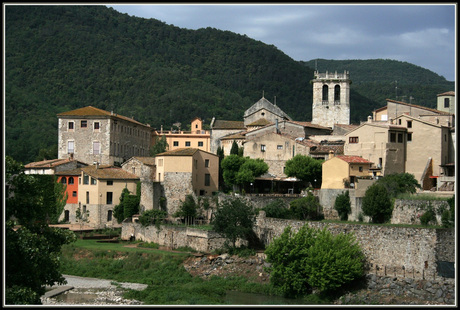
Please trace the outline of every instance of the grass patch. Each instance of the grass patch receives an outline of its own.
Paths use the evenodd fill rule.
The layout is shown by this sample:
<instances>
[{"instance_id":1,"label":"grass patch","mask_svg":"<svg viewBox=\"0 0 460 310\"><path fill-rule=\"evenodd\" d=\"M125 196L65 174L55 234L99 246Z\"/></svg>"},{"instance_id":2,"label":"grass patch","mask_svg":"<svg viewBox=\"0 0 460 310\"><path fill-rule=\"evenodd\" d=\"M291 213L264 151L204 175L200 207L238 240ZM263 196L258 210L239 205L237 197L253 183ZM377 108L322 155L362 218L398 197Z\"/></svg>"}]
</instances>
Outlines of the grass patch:
<instances>
[{"instance_id":1,"label":"grass patch","mask_svg":"<svg viewBox=\"0 0 460 310\"><path fill-rule=\"evenodd\" d=\"M446 201L452 197L442 196L438 196L430 194L425 193L419 194L413 195L415 194L406 193L402 193L404 194L399 194L396 198L396 199L407 200L415 200L434 201Z\"/></svg>"},{"instance_id":2,"label":"grass patch","mask_svg":"<svg viewBox=\"0 0 460 310\"><path fill-rule=\"evenodd\" d=\"M124 298L140 300L147 305L211 305L226 304L225 297L227 290L261 294L279 296L278 292L270 283L262 284L254 283L243 277L231 277L223 278L214 276L206 280L199 277L192 277L183 266L183 261L191 254L183 253L173 253L152 249L132 247L123 247L126 244L98 243L94 240L82 240L78 239L74 244L62 246L61 265L60 273L79 276L108 279L115 283L122 282L130 282L148 284L147 288L143 291L129 290L124 293Z\"/></svg>"}]
</instances>

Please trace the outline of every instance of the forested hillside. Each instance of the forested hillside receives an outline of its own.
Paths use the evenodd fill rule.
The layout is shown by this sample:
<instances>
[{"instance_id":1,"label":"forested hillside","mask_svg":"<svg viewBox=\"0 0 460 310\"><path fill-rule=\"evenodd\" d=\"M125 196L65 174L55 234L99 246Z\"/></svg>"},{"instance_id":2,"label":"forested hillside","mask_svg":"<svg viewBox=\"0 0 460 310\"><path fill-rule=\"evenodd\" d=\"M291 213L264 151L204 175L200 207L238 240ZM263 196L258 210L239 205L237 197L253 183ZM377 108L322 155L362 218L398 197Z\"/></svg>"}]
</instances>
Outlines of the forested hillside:
<instances>
[{"instance_id":1,"label":"forested hillside","mask_svg":"<svg viewBox=\"0 0 460 310\"><path fill-rule=\"evenodd\" d=\"M310 121L311 115L313 67L293 60L275 47L235 33L210 28L195 30L182 29L156 20L131 17L104 6L71 6L67 5L45 6L19 6L7 5L5 9L6 37L5 104L6 154L23 163L38 160L39 151L54 154L57 143L57 113L90 105L130 117L158 128L162 125L167 128L176 122L182 122L184 128L195 117L200 117L208 125L212 117L229 120L242 120L243 113L264 94L266 98L276 104L295 120ZM348 67L352 81L351 104L351 117L353 122L366 119L373 109L385 105L380 97L356 91L358 75ZM435 103L437 90L427 96ZM379 85L373 92L381 91ZM339 67L330 70L343 71ZM383 97L391 97L392 91Z\"/></svg>"},{"instance_id":2,"label":"forested hillside","mask_svg":"<svg viewBox=\"0 0 460 310\"><path fill-rule=\"evenodd\" d=\"M405 62L386 59L358 60L333 60L317 59L302 63L312 68L316 68L321 72L329 71L330 72L342 72L346 70L350 72L350 77L352 81L352 88L361 95L383 104L386 99L390 99L408 102L415 104L432 108L436 108L436 95L448 91L455 91L455 83L447 80L443 77L427 69Z\"/></svg>"}]
</instances>

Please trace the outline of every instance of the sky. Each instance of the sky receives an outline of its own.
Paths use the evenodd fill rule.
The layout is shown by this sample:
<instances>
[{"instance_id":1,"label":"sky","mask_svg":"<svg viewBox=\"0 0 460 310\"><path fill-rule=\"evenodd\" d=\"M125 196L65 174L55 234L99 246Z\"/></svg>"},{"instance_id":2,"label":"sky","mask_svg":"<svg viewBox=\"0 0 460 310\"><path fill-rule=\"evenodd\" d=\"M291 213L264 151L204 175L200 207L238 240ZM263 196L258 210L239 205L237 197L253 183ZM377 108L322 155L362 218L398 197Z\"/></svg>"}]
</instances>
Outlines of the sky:
<instances>
[{"instance_id":1,"label":"sky","mask_svg":"<svg viewBox=\"0 0 460 310\"><path fill-rule=\"evenodd\" d=\"M450 81L455 81L456 73L456 3L429 3L400 5L396 4L320 4L304 4L295 2L290 4L253 4L231 3L195 4L191 3L179 4L142 4L106 5L122 13L144 18L153 18L174 26L193 30L209 27L246 35L251 38L276 47L296 61L308 61L314 59L331 59L336 60L359 59L389 59L407 62L430 70L444 77Z\"/></svg>"}]
</instances>

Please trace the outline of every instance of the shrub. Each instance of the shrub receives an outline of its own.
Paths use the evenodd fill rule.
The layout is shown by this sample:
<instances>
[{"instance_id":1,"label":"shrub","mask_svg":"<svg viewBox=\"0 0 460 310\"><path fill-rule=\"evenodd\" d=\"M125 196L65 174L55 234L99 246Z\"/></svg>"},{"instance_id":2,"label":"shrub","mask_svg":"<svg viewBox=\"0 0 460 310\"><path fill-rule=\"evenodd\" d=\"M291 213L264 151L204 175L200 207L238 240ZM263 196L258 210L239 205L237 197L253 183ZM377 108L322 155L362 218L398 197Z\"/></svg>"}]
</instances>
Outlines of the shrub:
<instances>
[{"instance_id":1,"label":"shrub","mask_svg":"<svg viewBox=\"0 0 460 310\"><path fill-rule=\"evenodd\" d=\"M140 222L142 226L148 226L152 224L157 225L158 225L167 217L167 213L165 211L161 210L152 209L150 210L144 211L139 217L139 222Z\"/></svg>"},{"instance_id":2,"label":"shrub","mask_svg":"<svg viewBox=\"0 0 460 310\"><path fill-rule=\"evenodd\" d=\"M305 225L296 233L288 226L279 237L274 239L266 249L267 261L271 263L271 267L267 268L270 273L270 280L272 284L280 289L286 297L299 297L308 293L315 289L322 291L333 291L354 280L364 276L364 255L359 245L352 234L343 234L333 235L327 228L317 229Z\"/></svg>"},{"instance_id":3,"label":"shrub","mask_svg":"<svg viewBox=\"0 0 460 310\"><path fill-rule=\"evenodd\" d=\"M303 220L321 220L323 217L321 213L321 206L318 201L318 200L312 193L308 193L308 197L303 197L292 201L290 204L290 212L292 217L296 219Z\"/></svg>"},{"instance_id":4,"label":"shrub","mask_svg":"<svg viewBox=\"0 0 460 310\"><path fill-rule=\"evenodd\" d=\"M390 197L386 188L382 185L377 182L373 184L367 189L363 198L362 205L362 209L364 214L370 217L373 223L382 223L386 222L391 219L393 207Z\"/></svg>"},{"instance_id":5,"label":"shrub","mask_svg":"<svg viewBox=\"0 0 460 310\"><path fill-rule=\"evenodd\" d=\"M266 212L266 216L268 217L279 218L284 219L289 218L289 210L290 209L286 208L286 204L285 201L281 199L276 199L278 200L273 201L261 209Z\"/></svg>"},{"instance_id":6,"label":"shrub","mask_svg":"<svg viewBox=\"0 0 460 310\"><path fill-rule=\"evenodd\" d=\"M350 200L349 193L350 192L346 191L345 192L337 196L334 205L335 211L336 209L338 213L341 220L344 221L348 220L348 216L351 212L351 205Z\"/></svg>"},{"instance_id":7,"label":"shrub","mask_svg":"<svg viewBox=\"0 0 460 310\"><path fill-rule=\"evenodd\" d=\"M427 211L423 213L423 214L420 218L421 225L428 226L430 223L435 225L437 223L436 216L436 215L433 209L430 204Z\"/></svg>"},{"instance_id":8,"label":"shrub","mask_svg":"<svg viewBox=\"0 0 460 310\"><path fill-rule=\"evenodd\" d=\"M441 218L442 226L446 228L450 228L455 226L455 195L454 195L446 201L449 203L449 208L448 210L444 210L441 214Z\"/></svg>"}]
</instances>

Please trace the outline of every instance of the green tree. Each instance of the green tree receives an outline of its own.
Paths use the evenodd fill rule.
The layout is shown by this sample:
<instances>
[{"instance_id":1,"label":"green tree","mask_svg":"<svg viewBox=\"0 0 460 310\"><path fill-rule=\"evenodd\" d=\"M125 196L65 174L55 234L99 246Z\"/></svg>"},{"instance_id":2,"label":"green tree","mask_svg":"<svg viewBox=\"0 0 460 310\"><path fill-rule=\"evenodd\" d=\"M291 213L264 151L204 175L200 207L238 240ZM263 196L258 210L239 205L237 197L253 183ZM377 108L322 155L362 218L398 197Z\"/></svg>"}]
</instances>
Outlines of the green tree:
<instances>
[{"instance_id":1,"label":"green tree","mask_svg":"<svg viewBox=\"0 0 460 310\"><path fill-rule=\"evenodd\" d=\"M247 239L250 235L252 233L255 220L255 213L252 207L244 202L243 200L236 198L238 199L230 199L223 202L217 209L212 222L213 230L222 235L232 243L233 248L235 248L236 241L238 238Z\"/></svg>"},{"instance_id":2,"label":"green tree","mask_svg":"<svg viewBox=\"0 0 460 310\"><path fill-rule=\"evenodd\" d=\"M238 172L236 176L235 182L240 185L247 183L254 182L255 178L263 174L268 171L268 165L264 161L264 160L259 158L255 159L250 159L252 158L247 157L244 162L240 167Z\"/></svg>"},{"instance_id":3,"label":"green tree","mask_svg":"<svg viewBox=\"0 0 460 310\"><path fill-rule=\"evenodd\" d=\"M317 229L304 225L297 232L293 232L290 226L286 227L283 233L278 237L273 239L265 251L268 261L272 265L267 269L270 273L270 282L281 290L286 297L300 297L316 289L322 292L333 291L364 275L364 255L353 234L347 234L341 233L334 236L327 228Z\"/></svg>"},{"instance_id":4,"label":"green tree","mask_svg":"<svg viewBox=\"0 0 460 310\"><path fill-rule=\"evenodd\" d=\"M184 218L186 224L193 223L194 219L198 216L198 206L192 194L188 194L187 196L186 194L185 200L181 204L178 211L173 215L176 217L180 217Z\"/></svg>"},{"instance_id":5,"label":"green tree","mask_svg":"<svg viewBox=\"0 0 460 310\"><path fill-rule=\"evenodd\" d=\"M161 138L157 137L156 139L156 143L150 148L150 156L154 156L161 153L166 152L169 148L169 146L166 140L166 136L164 134Z\"/></svg>"},{"instance_id":6,"label":"green tree","mask_svg":"<svg viewBox=\"0 0 460 310\"><path fill-rule=\"evenodd\" d=\"M364 214L370 217L373 223L382 223L386 222L391 219L393 208L390 196L385 186L377 182L376 182L367 189L363 198L362 205L362 209Z\"/></svg>"},{"instance_id":7,"label":"green tree","mask_svg":"<svg viewBox=\"0 0 460 310\"><path fill-rule=\"evenodd\" d=\"M242 166L245 161L245 158L237 155L230 155L225 157L222 161L221 165L223 173L223 177L225 184L230 185L228 186L234 185L234 190L237 183L237 179L236 178L241 166Z\"/></svg>"},{"instance_id":8,"label":"green tree","mask_svg":"<svg viewBox=\"0 0 460 310\"><path fill-rule=\"evenodd\" d=\"M239 147L235 140L234 140L232 144L231 150L230 151L230 155L239 155Z\"/></svg>"},{"instance_id":9,"label":"green tree","mask_svg":"<svg viewBox=\"0 0 460 310\"><path fill-rule=\"evenodd\" d=\"M5 304L11 305L24 304L41 304L40 298L45 292L46 285L65 284L65 279L59 271L60 267L60 262L59 258L61 246L75 241L76 237L72 231L49 227L50 219L59 217L61 211L57 201L62 201L63 197L55 197L56 201L53 204L54 187L43 186L42 179L35 176L24 174L23 165L7 155L5 162L5 182L6 186L5 199L5 285Z\"/></svg>"},{"instance_id":10,"label":"green tree","mask_svg":"<svg viewBox=\"0 0 460 310\"><path fill-rule=\"evenodd\" d=\"M290 177L295 177L304 181L308 182L312 184L312 186L317 187L321 185L322 173L322 164L323 160L318 160L308 156L298 154L291 159L286 161L285 170L285 174Z\"/></svg>"},{"instance_id":11,"label":"green tree","mask_svg":"<svg viewBox=\"0 0 460 310\"><path fill-rule=\"evenodd\" d=\"M140 197L140 182L137 182L136 195L131 195L129 190L126 188L124 188L120 196L120 203L114 207L113 215L119 224L126 218L130 217L135 214L139 213Z\"/></svg>"},{"instance_id":12,"label":"green tree","mask_svg":"<svg viewBox=\"0 0 460 310\"><path fill-rule=\"evenodd\" d=\"M456 227L455 226L455 195L452 196L452 197L447 200L449 208L450 209L443 210L441 214L441 218L442 226L446 228Z\"/></svg>"},{"instance_id":13,"label":"green tree","mask_svg":"<svg viewBox=\"0 0 460 310\"><path fill-rule=\"evenodd\" d=\"M344 221L348 220L348 216L351 212L351 205L350 200L349 193L350 192L346 191L341 194L337 196L334 204L334 208L338 213L341 220Z\"/></svg>"},{"instance_id":14,"label":"green tree","mask_svg":"<svg viewBox=\"0 0 460 310\"><path fill-rule=\"evenodd\" d=\"M152 209L145 211L139 216L139 222L140 222L142 226L148 226L152 224L157 225L159 225L167 216L167 212L162 210Z\"/></svg>"},{"instance_id":15,"label":"green tree","mask_svg":"<svg viewBox=\"0 0 460 310\"><path fill-rule=\"evenodd\" d=\"M291 201L290 206L290 213L293 218L301 220L319 220L323 219L321 211L321 206L317 198L310 191L307 196Z\"/></svg>"},{"instance_id":16,"label":"green tree","mask_svg":"<svg viewBox=\"0 0 460 310\"><path fill-rule=\"evenodd\" d=\"M219 187L223 188L224 186L223 170L222 165L222 161L225 157L224 155L224 151L222 147L220 145L217 149L216 154L218 156L219 160Z\"/></svg>"},{"instance_id":17,"label":"green tree","mask_svg":"<svg viewBox=\"0 0 460 310\"><path fill-rule=\"evenodd\" d=\"M415 178L413 174L407 173L395 173L386 175L376 182L384 186L391 197L394 198L401 194L406 193L410 193L412 194L416 192L416 190L421 188L421 186Z\"/></svg>"}]
</instances>

